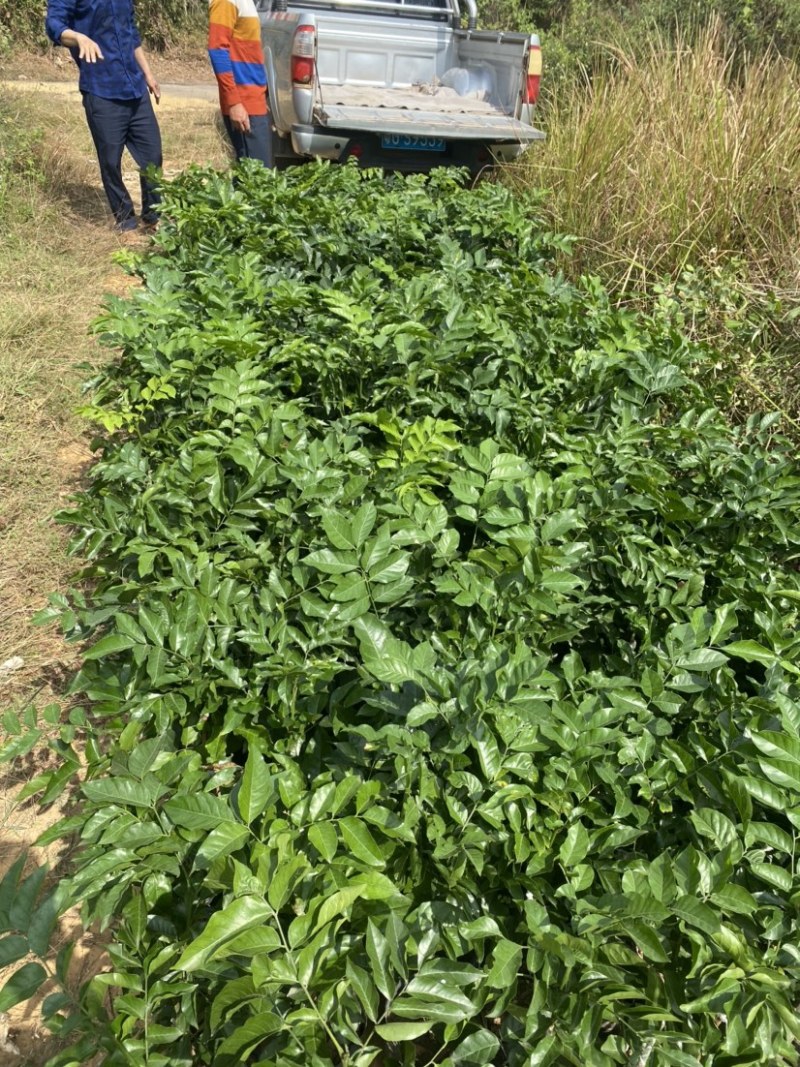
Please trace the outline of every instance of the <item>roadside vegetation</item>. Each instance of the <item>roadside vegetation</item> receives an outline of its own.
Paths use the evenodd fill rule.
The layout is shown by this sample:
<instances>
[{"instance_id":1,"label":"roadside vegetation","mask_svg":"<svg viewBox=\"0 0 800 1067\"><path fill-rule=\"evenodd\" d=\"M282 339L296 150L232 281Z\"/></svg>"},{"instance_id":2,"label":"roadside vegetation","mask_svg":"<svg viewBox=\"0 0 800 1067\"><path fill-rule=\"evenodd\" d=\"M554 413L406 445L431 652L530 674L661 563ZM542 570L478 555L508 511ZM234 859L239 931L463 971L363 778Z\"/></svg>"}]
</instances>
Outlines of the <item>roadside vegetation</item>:
<instances>
[{"instance_id":1,"label":"roadside vegetation","mask_svg":"<svg viewBox=\"0 0 800 1067\"><path fill-rule=\"evenodd\" d=\"M30 606L64 583L72 565L64 557L64 538L51 520L53 512L75 486L90 456L85 421L76 414L89 363L97 357L97 347L88 329L100 308L104 291L125 291L131 283L111 259L122 247L106 220L107 210L97 176L90 138L80 108L66 97L35 99L28 93L5 92L0 100L0 422L3 438L0 460L0 578L3 591L0 608L0 663L21 657L25 664L2 681L3 689L31 683L48 671L57 677L64 648L29 626ZM227 157L213 120L214 107L173 107L167 103L160 109L169 142L168 174L190 163L211 160L222 165Z\"/></svg>"},{"instance_id":2,"label":"roadside vegetation","mask_svg":"<svg viewBox=\"0 0 800 1067\"><path fill-rule=\"evenodd\" d=\"M149 47L162 50L176 43L191 40L204 30L208 4L200 0L136 0L137 17L145 42ZM46 0L0 0L0 58L21 49L49 49L50 45L44 31Z\"/></svg>"},{"instance_id":3,"label":"roadside vegetation","mask_svg":"<svg viewBox=\"0 0 800 1067\"><path fill-rule=\"evenodd\" d=\"M28 98L4 92L0 99L0 754L0 875L19 862L26 876L39 877L33 857L24 855L41 832L58 818L58 805L48 809L20 802L19 791L39 772L54 765L55 754L43 743L17 743L34 720L27 708L35 703L43 730L56 739L63 712L61 701L70 676L79 666L79 656L45 630L31 627L32 608L53 589L67 584L73 566L66 555L67 538L53 521L53 513L77 487L90 455L83 422L75 412L85 371L78 368L90 358L95 347L87 329L100 304L95 294L115 279L110 257L117 244L111 232L88 224L79 209L87 204L87 174L77 149L82 143L79 130L67 153L65 131ZM38 1003L12 1008L5 997L0 1007L0 1063L40 1065L54 1046L38 1023ZM0 984L19 969L18 942L10 941L0 952ZM77 949L76 960L86 957L85 942ZM88 209L98 207L88 190ZM57 848L43 854L56 861Z\"/></svg>"},{"instance_id":4,"label":"roadside vegetation","mask_svg":"<svg viewBox=\"0 0 800 1067\"><path fill-rule=\"evenodd\" d=\"M0 613L0 663L21 658L24 662L2 684L30 683L63 654L44 634L32 635L29 623L31 603L68 577L69 565L64 556L64 540L51 521L53 512L89 455L84 438L84 427L74 413L82 379L79 368L94 347L87 330L98 304L85 301L86 291L96 291L114 270L108 259L117 245L112 234L93 231L87 240L79 203L68 204L69 189L79 196L87 174L73 155L66 166L61 133L43 126L40 115L25 98L5 94L0 102L0 422L4 446L0 450L0 581L3 591Z\"/></svg>"},{"instance_id":5,"label":"roadside vegetation","mask_svg":"<svg viewBox=\"0 0 800 1067\"><path fill-rule=\"evenodd\" d=\"M800 68L774 53L751 59L739 56L716 23L692 42L653 36L641 57L623 42L604 53L588 74L553 97L544 113L549 141L544 151L527 153L519 170L521 181L550 192L549 208L564 231L580 236L580 245L571 261L573 271L600 269L616 289L643 289L663 275L678 276L688 265L745 265L751 281L785 288L800 278L800 205L796 194L800 184Z\"/></svg>"}]
</instances>

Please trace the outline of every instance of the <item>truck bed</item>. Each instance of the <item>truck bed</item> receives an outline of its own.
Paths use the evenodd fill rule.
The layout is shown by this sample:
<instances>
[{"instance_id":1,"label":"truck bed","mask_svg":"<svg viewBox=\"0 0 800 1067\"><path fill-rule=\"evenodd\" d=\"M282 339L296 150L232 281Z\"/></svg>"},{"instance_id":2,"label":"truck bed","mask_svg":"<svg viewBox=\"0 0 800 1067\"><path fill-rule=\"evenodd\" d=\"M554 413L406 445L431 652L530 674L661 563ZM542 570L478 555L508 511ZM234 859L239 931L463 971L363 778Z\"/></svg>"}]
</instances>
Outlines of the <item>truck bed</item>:
<instances>
[{"instance_id":1,"label":"truck bed","mask_svg":"<svg viewBox=\"0 0 800 1067\"><path fill-rule=\"evenodd\" d=\"M526 143L544 139L542 132L502 113L493 114L412 110L403 108L359 107L341 107L326 104L319 109L319 118L324 125L332 129L373 132L378 128L382 133L481 141L493 140Z\"/></svg>"},{"instance_id":2,"label":"truck bed","mask_svg":"<svg viewBox=\"0 0 800 1067\"><path fill-rule=\"evenodd\" d=\"M449 114L502 114L501 110L488 101L477 96L461 96L449 87L420 84L409 87L397 88L357 85L338 85L322 84L318 90L324 107L333 106L351 108L399 109L413 111L433 111Z\"/></svg>"}]
</instances>

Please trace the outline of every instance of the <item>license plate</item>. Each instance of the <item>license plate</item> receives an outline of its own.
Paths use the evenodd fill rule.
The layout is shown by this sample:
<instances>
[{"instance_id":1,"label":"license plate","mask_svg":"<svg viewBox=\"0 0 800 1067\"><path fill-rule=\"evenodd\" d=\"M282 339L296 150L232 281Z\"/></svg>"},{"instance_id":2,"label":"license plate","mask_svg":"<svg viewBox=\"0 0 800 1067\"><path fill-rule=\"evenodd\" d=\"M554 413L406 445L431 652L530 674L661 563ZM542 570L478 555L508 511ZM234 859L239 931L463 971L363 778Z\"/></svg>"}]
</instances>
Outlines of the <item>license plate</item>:
<instances>
[{"instance_id":1,"label":"license plate","mask_svg":"<svg viewBox=\"0 0 800 1067\"><path fill-rule=\"evenodd\" d=\"M386 134L381 136L381 145L383 149L444 152L446 146L443 138L428 136L393 134Z\"/></svg>"}]
</instances>

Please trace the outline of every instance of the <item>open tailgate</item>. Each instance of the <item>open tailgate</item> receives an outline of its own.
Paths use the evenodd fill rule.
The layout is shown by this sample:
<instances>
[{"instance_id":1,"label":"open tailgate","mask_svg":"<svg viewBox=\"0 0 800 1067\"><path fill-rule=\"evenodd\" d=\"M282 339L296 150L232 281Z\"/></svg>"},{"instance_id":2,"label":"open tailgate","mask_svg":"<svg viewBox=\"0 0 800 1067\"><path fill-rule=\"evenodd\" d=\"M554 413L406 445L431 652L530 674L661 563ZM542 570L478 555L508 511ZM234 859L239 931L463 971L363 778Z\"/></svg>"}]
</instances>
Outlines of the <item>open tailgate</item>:
<instances>
[{"instance_id":1,"label":"open tailgate","mask_svg":"<svg viewBox=\"0 0 800 1067\"><path fill-rule=\"evenodd\" d=\"M493 143L507 141L519 143L526 143L545 139L544 133L509 116L498 114L476 114L414 110L402 108L329 105L322 104L317 110L318 117L327 128L383 134L395 134L467 140L479 140Z\"/></svg>"}]
</instances>

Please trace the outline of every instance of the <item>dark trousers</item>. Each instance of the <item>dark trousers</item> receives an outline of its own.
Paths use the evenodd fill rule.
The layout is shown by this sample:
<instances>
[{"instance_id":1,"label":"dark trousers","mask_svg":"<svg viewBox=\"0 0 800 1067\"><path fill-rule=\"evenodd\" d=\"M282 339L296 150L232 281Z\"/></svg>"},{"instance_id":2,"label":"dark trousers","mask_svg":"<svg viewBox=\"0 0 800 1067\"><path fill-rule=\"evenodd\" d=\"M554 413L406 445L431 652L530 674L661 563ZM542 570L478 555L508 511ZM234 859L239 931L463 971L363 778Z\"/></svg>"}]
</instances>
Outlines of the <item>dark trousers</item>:
<instances>
[{"instance_id":1,"label":"dark trousers","mask_svg":"<svg viewBox=\"0 0 800 1067\"><path fill-rule=\"evenodd\" d=\"M138 100L110 100L85 92L83 99L87 120L97 153L103 187L119 229L128 230L137 227L133 204L123 180L121 163L123 152L126 147L141 170L149 166L162 167L162 149L160 132L148 92ZM153 224L157 219L158 192L152 182L142 174L140 178L142 202L142 221Z\"/></svg>"},{"instance_id":2,"label":"dark trousers","mask_svg":"<svg viewBox=\"0 0 800 1067\"><path fill-rule=\"evenodd\" d=\"M228 116L223 116L225 126L238 160L249 158L255 159L261 162L267 167L271 168L274 164L273 160L271 130L271 120L269 115L249 115L251 128L250 133L243 133L235 130Z\"/></svg>"}]
</instances>

